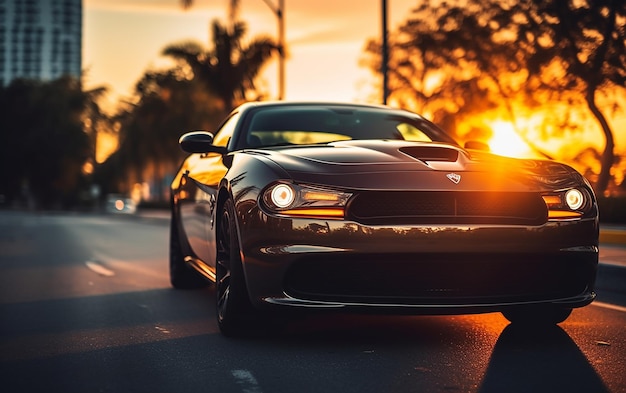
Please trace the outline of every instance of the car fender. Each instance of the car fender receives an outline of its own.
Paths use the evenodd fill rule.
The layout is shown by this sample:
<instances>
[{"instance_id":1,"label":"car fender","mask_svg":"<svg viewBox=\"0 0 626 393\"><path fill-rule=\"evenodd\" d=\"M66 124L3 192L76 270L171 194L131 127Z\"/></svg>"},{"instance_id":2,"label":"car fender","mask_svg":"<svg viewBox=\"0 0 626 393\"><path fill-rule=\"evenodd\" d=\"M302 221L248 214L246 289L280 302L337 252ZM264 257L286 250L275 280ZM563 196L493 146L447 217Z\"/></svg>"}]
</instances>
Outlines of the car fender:
<instances>
[{"instance_id":1,"label":"car fender","mask_svg":"<svg viewBox=\"0 0 626 393\"><path fill-rule=\"evenodd\" d=\"M220 182L217 206L218 212L222 209L225 202L229 198L233 200L237 217L236 226L242 258L244 265L244 278L246 273L245 265L246 257L244 250L248 250L247 243L251 241L250 228L254 228L263 218L262 213L258 206L258 197L263 188L268 184L277 180L291 180L289 174L281 167L258 150L239 152L232 155L232 163L228 171ZM219 213L216 220L221 219ZM219 221L215 226L219 229Z\"/></svg>"}]
</instances>

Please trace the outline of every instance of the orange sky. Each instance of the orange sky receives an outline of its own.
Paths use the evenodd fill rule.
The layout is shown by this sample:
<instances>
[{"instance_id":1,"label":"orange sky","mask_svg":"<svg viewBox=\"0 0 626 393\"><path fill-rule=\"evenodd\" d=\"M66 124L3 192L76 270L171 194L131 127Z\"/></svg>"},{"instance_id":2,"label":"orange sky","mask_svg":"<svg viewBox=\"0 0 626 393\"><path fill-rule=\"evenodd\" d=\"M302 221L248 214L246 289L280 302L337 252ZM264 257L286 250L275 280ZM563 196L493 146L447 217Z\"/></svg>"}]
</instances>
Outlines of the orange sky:
<instances>
[{"instance_id":1,"label":"orange sky","mask_svg":"<svg viewBox=\"0 0 626 393\"><path fill-rule=\"evenodd\" d=\"M194 39L205 44L209 41L209 24L212 19L226 17L228 0L196 0L193 8L183 12L179 0L84 0L84 41L83 68L87 70L86 88L105 85L111 88L110 98L114 103L120 96L128 96L134 85L147 69L167 67L172 64L169 60L159 54L166 45L190 39ZM285 33L290 56L286 64L285 98L294 100L303 99L323 99L343 101L366 101L377 81L370 71L357 65L367 39L381 37L381 0L348 1L344 0L285 0ZM263 0L240 0L240 18L248 24L250 37L265 34L275 38L277 33L277 17ZM388 0L389 26L390 30L406 19L417 0ZM264 72L261 84L273 99L277 96L277 66L274 60ZM269 0L274 5L278 0Z\"/></svg>"},{"instance_id":2,"label":"orange sky","mask_svg":"<svg viewBox=\"0 0 626 393\"><path fill-rule=\"evenodd\" d=\"M209 41L209 22L216 18L226 19L229 0L196 0L191 10L183 11L179 0L84 0L84 18L83 67L86 71L85 86L89 88L105 85L110 88L109 101L114 104L124 97L129 97L135 84L148 69L171 67L172 61L159 54L166 45L192 39L207 45ZM286 64L285 98L292 100L331 100L336 101L381 102L374 86L381 81L367 69L359 66L359 60L368 39L381 37L381 0L285 0L285 32L289 54ZM277 17L263 0L240 0L240 19L248 23L248 38L260 35L268 35L275 38L277 34ZM393 31L409 17L411 9L422 0L388 0L389 30ZM277 98L277 61L271 61L258 84L273 98ZM618 152L626 146L626 114L620 113L612 122ZM605 142L598 128L585 135L583 144L595 142L600 149ZM279 0L267 0L276 5Z\"/></svg>"}]
</instances>

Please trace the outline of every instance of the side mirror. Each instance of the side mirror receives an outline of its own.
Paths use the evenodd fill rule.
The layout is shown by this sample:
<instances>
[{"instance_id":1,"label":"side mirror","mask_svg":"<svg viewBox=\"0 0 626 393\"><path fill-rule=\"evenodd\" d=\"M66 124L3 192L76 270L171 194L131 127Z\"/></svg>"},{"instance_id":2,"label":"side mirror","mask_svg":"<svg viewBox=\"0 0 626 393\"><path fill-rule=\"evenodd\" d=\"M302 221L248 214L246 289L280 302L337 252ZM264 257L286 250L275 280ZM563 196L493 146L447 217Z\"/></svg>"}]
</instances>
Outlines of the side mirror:
<instances>
[{"instance_id":1,"label":"side mirror","mask_svg":"<svg viewBox=\"0 0 626 393\"><path fill-rule=\"evenodd\" d=\"M483 142L477 141L469 141L464 144L464 148L466 149L483 151L487 152L490 152L490 148L489 145Z\"/></svg>"},{"instance_id":2,"label":"side mirror","mask_svg":"<svg viewBox=\"0 0 626 393\"><path fill-rule=\"evenodd\" d=\"M182 135L179 140L179 144L182 150L188 153L218 153L223 154L227 153L227 148L220 146L213 146L213 140L214 138L212 133L204 131L194 131Z\"/></svg>"}]
</instances>

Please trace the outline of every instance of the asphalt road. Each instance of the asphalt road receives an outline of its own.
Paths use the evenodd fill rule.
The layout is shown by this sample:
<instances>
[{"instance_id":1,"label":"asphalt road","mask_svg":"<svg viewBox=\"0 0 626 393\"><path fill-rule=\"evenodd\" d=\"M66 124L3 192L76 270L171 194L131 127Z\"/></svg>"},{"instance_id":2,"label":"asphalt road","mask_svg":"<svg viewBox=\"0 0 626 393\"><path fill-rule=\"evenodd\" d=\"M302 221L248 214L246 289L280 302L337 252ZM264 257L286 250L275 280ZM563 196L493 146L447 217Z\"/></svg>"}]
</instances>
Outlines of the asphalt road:
<instances>
[{"instance_id":1,"label":"asphalt road","mask_svg":"<svg viewBox=\"0 0 626 393\"><path fill-rule=\"evenodd\" d=\"M565 324L540 332L531 332L510 326L500 314L457 316L371 316L337 315L294 317L272 334L242 339L226 339L218 333L214 317L213 290L177 291L170 289L167 274L168 220L158 218L94 215L40 214L0 211L0 376L4 392L239 392L251 393L322 392L626 392L626 246L602 247L598 301L587 307L575 310Z\"/></svg>"}]
</instances>

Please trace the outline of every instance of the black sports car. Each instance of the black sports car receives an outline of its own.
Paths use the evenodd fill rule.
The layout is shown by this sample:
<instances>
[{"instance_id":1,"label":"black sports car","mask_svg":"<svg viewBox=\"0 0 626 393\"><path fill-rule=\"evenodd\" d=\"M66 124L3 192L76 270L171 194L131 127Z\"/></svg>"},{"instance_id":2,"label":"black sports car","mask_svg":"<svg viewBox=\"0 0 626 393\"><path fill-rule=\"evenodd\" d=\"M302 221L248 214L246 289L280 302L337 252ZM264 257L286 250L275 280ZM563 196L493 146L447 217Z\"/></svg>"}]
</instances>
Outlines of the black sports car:
<instances>
[{"instance_id":1,"label":"black sports car","mask_svg":"<svg viewBox=\"0 0 626 393\"><path fill-rule=\"evenodd\" d=\"M223 334L234 335L254 327L250 319L263 317L263 310L282 308L368 311L425 314L477 313L499 311L512 322L555 324L567 319L572 309L592 303L598 256L598 209L590 184L570 166L547 160L521 160L497 156L482 150L463 148L437 126L413 113L381 106L346 104L281 102L277 103L246 103L233 111L214 134L201 131L187 133L180 138L181 149L192 154L184 161L172 184L172 208L170 258L171 283L176 289L204 286L207 279L216 283L217 321Z\"/></svg>"}]
</instances>

